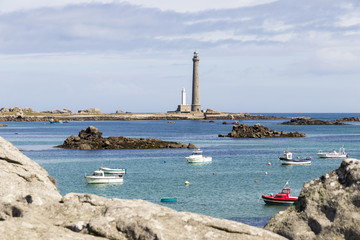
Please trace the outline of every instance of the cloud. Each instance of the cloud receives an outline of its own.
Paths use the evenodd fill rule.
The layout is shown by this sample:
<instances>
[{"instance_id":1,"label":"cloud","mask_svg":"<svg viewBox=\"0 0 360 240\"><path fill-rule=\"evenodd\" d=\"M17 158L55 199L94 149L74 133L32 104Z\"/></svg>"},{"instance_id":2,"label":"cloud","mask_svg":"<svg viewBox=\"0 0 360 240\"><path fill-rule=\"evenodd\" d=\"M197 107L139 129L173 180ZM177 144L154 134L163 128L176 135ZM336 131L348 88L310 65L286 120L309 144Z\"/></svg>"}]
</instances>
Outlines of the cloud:
<instances>
[{"instance_id":1,"label":"cloud","mask_svg":"<svg viewBox=\"0 0 360 240\"><path fill-rule=\"evenodd\" d=\"M270 19L266 19L263 24L263 26L262 26L265 32L283 32L287 30L291 29L294 27L291 25L286 24L283 22L278 20Z\"/></svg>"},{"instance_id":2,"label":"cloud","mask_svg":"<svg viewBox=\"0 0 360 240\"><path fill-rule=\"evenodd\" d=\"M103 0L69 0L53 1L33 0L29 1L17 0L1 0L1 11L6 12L20 11L34 9L43 8L47 7L54 8L63 7L71 5L98 4L107 4L126 3L143 7L148 8L154 8L159 9L163 11L171 11L183 13L188 12L194 12L218 9L227 9L247 7L255 6L259 5L266 4L278 1L279 0L240 0L242 1L234 0L224 0L220 1L216 0L184 0L180 1L174 0Z\"/></svg>"}]
</instances>

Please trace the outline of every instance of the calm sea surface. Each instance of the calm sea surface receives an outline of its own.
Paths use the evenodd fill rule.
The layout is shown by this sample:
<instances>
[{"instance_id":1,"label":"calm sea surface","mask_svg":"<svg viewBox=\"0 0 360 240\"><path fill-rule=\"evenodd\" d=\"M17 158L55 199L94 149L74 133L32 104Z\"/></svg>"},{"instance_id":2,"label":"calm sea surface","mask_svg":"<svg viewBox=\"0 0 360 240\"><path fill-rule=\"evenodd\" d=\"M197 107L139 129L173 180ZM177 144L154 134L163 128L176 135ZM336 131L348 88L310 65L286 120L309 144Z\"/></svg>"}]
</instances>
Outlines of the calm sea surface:
<instances>
[{"instance_id":1,"label":"calm sea surface","mask_svg":"<svg viewBox=\"0 0 360 240\"><path fill-rule=\"evenodd\" d=\"M8 122L8 127L0 128L0 135L9 141L42 166L57 180L57 187L62 195L71 192L95 194L109 198L142 199L181 211L187 211L239 221L258 226L263 226L269 218L287 207L267 206L260 198L262 193L278 193L289 179L292 195L298 195L304 183L339 167L341 159L319 159L315 154L320 150L329 151L344 146L350 157L360 158L360 123L356 122L345 126L303 126L277 125L286 120L249 120L240 122L250 125L259 123L272 129L286 132L297 131L306 133L307 138L263 139L241 139L219 138L218 133L227 134L232 130L232 125L224 125L220 120L213 123L183 120L170 124L166 121L113 121L75 122L53 125L43 122ZM103 132L103 137L116 136L155 138L170 141L177 141L185 144L192 143L203 150L204 155L213 157L213 163L196 165L187 163L185 157L191 154L192 150L186 149L138 150L91 150L87 151L58 149L53 147L62 144L65 139L71 135L77 135L80 130L93 125ZM123 184L103 185L87 185L83 175L90 174L102 165L113 168L127 168ZM312 156L313 160L311 166L283 166L277 158L286 150L292 151L295 156ZM354 113L324 114L294 114L265 114L290 117L307 116L315 119L330 120L360 115ZM159 202L162 197L177 197L179 202L171 204ZM189 181L191 185L185 186L184 181Z\"/></svg>"}]
</instances>

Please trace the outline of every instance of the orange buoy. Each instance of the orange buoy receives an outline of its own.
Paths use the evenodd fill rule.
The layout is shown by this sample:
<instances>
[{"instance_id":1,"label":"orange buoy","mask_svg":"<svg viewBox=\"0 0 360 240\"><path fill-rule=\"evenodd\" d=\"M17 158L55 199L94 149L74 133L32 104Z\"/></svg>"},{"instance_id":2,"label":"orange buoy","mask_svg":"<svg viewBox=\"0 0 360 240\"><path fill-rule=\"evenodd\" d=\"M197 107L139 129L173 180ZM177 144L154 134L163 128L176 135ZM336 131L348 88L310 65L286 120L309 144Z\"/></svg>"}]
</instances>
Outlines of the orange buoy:
<instances>
[{"instance_id":1,"label":"orange buoy","mask_svg":"<svg viewBox=\"0 0 360 240\"><path fill-rule=\"evenodd\" d=\"M269 161L268 165L270 166L271 164Z\"/></svg>"},{"instance_id":2,"label":"orange buoy","mask_svg":"<svg viewBox=\"0 0 360 240\"><path fill-rule=\"evenodd\" d=\"M215 175L215 172L213 172L213 175Z\"/></svg>"},{"instance_id":3,"label":"orange buoy","mask_svg":"<svg viewBox=\"0 0 360 240\"><path fill-rule=\"evenodd\" d=\"M255 183L258 183L257 179L256 181L255 179Z\"/></svg>"}]
</instances>

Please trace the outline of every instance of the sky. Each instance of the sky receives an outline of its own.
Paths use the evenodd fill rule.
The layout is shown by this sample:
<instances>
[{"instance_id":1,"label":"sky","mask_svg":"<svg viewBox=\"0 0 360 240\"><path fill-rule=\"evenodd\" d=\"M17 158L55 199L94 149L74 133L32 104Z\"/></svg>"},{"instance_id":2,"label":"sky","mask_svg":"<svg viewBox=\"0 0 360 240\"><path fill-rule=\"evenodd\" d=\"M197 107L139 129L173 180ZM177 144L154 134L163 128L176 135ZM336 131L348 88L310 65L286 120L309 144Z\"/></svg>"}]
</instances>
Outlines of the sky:
<instances>
[{"instance_id":1,"label":"sky","mask_svg":"<svg viewBox=\"0 0 360 240\"><path fill-rule=\"evenodd\" d=\"M262 113L359 112L360 91L360 2L356 0L305 0L301 1L291 0L148 0L0 0L0 107L28 107L40 111L69 108L73 111L95 107L106 113L113 113L117 110L132 112L164 112L176 110L181 101L181 89L185 87L187 94L187 104L191 104L192 70L192 57L195 50L199 51L200 101L203 110L210 109L226 112Z\"/></svg>"}]
</instances>

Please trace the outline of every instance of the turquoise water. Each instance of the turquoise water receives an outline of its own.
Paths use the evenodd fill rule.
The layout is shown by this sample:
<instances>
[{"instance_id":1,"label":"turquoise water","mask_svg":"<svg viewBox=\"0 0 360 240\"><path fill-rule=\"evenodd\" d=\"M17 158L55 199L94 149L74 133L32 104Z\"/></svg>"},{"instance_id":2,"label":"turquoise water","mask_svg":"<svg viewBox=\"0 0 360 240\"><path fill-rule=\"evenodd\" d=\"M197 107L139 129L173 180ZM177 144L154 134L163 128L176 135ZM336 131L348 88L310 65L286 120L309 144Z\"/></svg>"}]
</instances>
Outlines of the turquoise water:
<instances>
[{"instance_id":1,"label":"turquoise water","mask_svg":"<svg viewBox=\"0 0 360 240\"><path fill-rule=\"evenodd\" d=\"M42 122L8 122L8 127L0 129L0 135L11 142L48 171L57 181L57 186L61 194L72 192L97 194L108 198L143 199L181 211L188 211L217 217L237 220L252 219L267 219L285 207L267 206L258 198L264 193L277 193L289 179L292 195L298 195L304 183L339 167L341 159L318 159L316 153L320 150L337 150L343 145L351 157L360 158L360 123L343 126L302 126L278 125L282 120L266 120L240 121L252 125L258 122L272 129L288 132L297 131L306 133L307 138L281 139L242 139L218 138L219 133L225 134L231 131L233 125L224 125L220 120L213 123L198 121L187 121L183 120L170 124L165 121L127 121L71 122L66 124L52 125ZM91 125L103 132L103 137L116 136L155 138L186 143L190 142L203 149L205 155L213 157L213 163L196 165L187 163L184 157L189 156L193 150L183 149L136 150L93 150L87 151L58 149L53 147L61 144L70 135L77 135L79 131ZM91 173L102 165L109 167L127 169L123 184L105 185L87 185L83 175ZM312 156L313 160L311 166L282 166L278 159L284 150L291 150L295 156ZM280 116L308 116L317 119L329 120L353 116L358 118L359 114L276 114ZM160 203L162 197L178 197L177 203ZM191 185L185 186L184 181L189 181Z\"/></svg>"}]
</instances>

